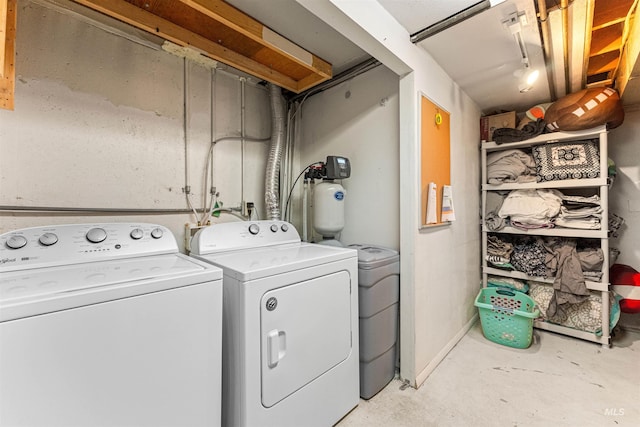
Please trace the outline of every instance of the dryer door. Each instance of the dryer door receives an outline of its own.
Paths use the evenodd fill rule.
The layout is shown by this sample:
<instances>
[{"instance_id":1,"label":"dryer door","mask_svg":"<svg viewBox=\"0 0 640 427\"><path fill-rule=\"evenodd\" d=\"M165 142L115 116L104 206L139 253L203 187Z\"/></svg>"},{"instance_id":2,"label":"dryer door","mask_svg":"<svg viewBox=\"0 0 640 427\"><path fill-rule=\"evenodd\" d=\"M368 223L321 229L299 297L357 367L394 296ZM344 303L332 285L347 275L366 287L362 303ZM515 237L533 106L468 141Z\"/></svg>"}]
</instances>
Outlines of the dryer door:
<instances>
[{"instance_id":1,"label":"dryer door","mask_svg":"<svg viewBox=\"0 0 640 427\"><path fill-rule=\"evenodd\" d=\"M262 402L265 407L270 407L314 380L347 358L352 350L350 275L346 270L273 290L264 294L261 301L261 368Z\"/></svg>"}]
</instances>

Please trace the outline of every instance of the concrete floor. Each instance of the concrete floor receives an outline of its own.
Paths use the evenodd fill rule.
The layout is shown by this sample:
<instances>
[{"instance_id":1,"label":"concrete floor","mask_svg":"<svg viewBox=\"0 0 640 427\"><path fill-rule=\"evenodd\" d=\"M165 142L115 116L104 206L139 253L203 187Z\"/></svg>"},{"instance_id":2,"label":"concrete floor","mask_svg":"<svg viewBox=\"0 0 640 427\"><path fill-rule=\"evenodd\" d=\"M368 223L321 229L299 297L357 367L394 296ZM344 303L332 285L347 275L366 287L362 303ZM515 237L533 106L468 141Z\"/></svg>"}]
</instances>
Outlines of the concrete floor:
<instances>
[{"instance_id":1,"label":"concrete floor","mask_svg":"<svg viewBox=\"0 0 640 427\"><path fill-rule=\"evenodd\" d=\"M600 345L539 330L534 330L534 343L526 350L513 349L490 342L483 337L480 325L476 324L468 334L462 339L419 389L404 388L399 380L395 379L379 393L368 401L361 400L359 406L338 423L337 427L448 426L480 427L567 426L640 426L640 332L617 331L611 350Z\"/></svg>"}]
</instances>

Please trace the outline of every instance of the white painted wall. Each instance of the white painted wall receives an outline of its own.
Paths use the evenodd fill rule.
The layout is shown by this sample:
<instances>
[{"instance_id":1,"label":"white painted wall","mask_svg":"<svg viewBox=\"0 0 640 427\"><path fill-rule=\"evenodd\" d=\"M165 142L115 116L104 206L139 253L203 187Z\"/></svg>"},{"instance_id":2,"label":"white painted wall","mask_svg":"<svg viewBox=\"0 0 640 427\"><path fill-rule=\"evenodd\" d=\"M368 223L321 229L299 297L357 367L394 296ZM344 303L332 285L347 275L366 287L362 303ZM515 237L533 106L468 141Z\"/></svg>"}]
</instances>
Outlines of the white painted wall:
<instances>
[{"instance_id":1,"label":"white painted wall","mask_svg":"<svg viewBox=\"0 0 640 427\"><path fill-rule=\"evenodd\" d=\"M194 214L161 212L188 208L182 189L185 185L184 74L183 59L107 32L67 12L44 3L20 0L17 31L15 111L0 110L0 206L21 206L128 209L159 209L156 214L125 217L117 214L90 215L14 213L0 210L0 232L31 226L60 223L122 221L153 222L168 226L182 243L185 223L195 221ZM190 111L188 122L188 178L194 206L201 207L203 202L205 161L212 137L211 112L211 71L187 61ZM216 72L214 89L213 136L240 135L240 80L230 73ZM240 141L220 142L214 149L214 183L225 206L239 206L241 199L242 163ZM264 215L264 171L268 143L246 142L244 165L244 199L255 202ZM270 137L270 116L267 89L246 83L246 136ZM234 219L223 214L222 220Z\"/></svg>"},{"instance_id":2,"label":"white painted wall","mask_svg":"<svg viewBox=\"0 0 640 427\"><path fill-rule=\"evenodd\" d=\"M640 271L640 210L640 145L638 139L640 132L640 106L626 108L624 123L618 128L612 130L608 135L609 147L609 157L615 161L617 168L617 176L613 186L609 193L610 211L624 218L625 222L619 237L611 239L610 246L618 248L621 252L616 262L628 265ZM619 324L640 329L640 314L623 314Z\"/></svg>"},{"instance_id":3,"label":"white painted wall","mask_svg":"<svg viewBox=\"0 0 640 427\"><path fill-rule=\"evenodd\" d=\"M609 144L609 157L615 161L617 168L617 177L609 193L610 203L610 210L625 219L625 223L620 233L620 237L616 239L611 239L610 245L618 248L621 252L617 262L629 265L640 270L640 247L638 243L640 239L640 147L637 136L640 132L640 108L627 109L624 123L618 128L611 130L608 136Z\"/></svg>"},{"instance_id":4,"label":"white painted wall","mask_svg":"<svg viewBox=\"0 0 640 427\"><path fill-rule=\"evenodd\" d=\"M399 249L399 201L400 195L399 168L398 76L382 65L349 81L309 98L301 107L301 134L297 147L302 167L316 161L324 161L329 154L349 157L352 172L351 177L341 181L347 193L345 200L345 227L339 239L345 244L362 243L372 244ZM297 209L296 216L300 217L300 206L296 204Z\"/></svg>"},{"instance_id":5,"label":"white painted wall","mask_svg":"<svg viewBox=\"0 0 640 427\"><path fill-rule=\"evenodd\" d=\"M444 72L427 52L410 43L408 33L374 0L296 0L382 62L399 76L399 134L400 182L401 320L401 376L418 387L472 324L476 313L473 302L480 285L479 177L478 122L480 110L471 100ZM419 103L421 93L448 111L451 116L451 182L453 186L457 221L449 227L420 232Z\"/></svg>"}]
</instances>

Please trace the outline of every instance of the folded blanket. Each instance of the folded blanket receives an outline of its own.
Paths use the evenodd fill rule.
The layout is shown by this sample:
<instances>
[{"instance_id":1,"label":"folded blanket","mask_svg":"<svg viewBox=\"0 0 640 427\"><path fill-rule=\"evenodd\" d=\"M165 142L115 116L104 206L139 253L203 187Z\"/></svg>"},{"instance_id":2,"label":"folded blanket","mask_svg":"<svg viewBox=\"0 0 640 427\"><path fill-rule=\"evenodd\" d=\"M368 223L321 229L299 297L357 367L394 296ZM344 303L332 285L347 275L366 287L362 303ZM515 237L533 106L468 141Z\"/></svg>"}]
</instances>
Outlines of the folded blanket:
<instances>
[{"instance_id":1,"label":"folded blanket","mask_svg":"<svg viewBox=\"0 0 640 427\"><path fill-rule=\"evenodd\" d=\"M485 216L485 226L491 231L495 231L500 230L505 227L506 223L505 219L499 217L498 213L506 196L503 192L498 192L490 191L486 193Z\"/></svg>"},{"instance_id":2,"label":"folded blanket","mask_svg":"<svg viewBox=\"0 0 640 427\"><path fill-rule=\"evenodd\" d=\"M550 225L550 220L559 214L562 202L562 193L557 190L537 189L527 189L525 190L514 190L506 197L498 214L502 218L510 218L512 223L546 226Z\"/></svg>"},{"instance_id":3,"label":"folded blanket","mask_svg":"<svg viewBox=\"0 0 640 427\"><path fill-rule=\"evenodd\" d=\"M546 124L543 119L539 119L536 121L525 124L521 130L510 128L499 128L494 130L492 138L496 144L515 142L526 140L542 134L545 130Z\"/></svg>"},{"instance_id":4,"label":"folded blanket","mask_svg":"<svg viewBox=\"0 0 640 427\"><path fill-rule=\"evenodd\" d=\"M536 170L534 161L532 155L521 150L514 149L510 150L504 150L492 152L487 155L487 179L489 184L498 184L506 182L532 182L536 181Z\"/></svg>"}]
</instances>

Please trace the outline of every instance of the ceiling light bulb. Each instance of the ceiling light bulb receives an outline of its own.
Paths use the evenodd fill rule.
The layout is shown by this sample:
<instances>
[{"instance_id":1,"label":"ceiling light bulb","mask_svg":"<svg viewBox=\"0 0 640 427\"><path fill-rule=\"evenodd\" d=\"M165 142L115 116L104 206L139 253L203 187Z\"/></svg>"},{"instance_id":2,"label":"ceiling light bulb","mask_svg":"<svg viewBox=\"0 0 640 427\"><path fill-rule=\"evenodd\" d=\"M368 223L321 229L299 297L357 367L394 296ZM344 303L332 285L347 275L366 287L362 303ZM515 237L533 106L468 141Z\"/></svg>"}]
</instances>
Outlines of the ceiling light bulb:
<instances>
[{"instance_id":1,"label":"ceiling light bulb","mask_svg":"<svg viewBox=\"0 0 640 427\"><path fill-rule=\"evenodd\" d=\"M532 86L535 82L539 76L539 70L532 70L525 74L526 78L526 81L527 85Z\"/></svg>"},{"instance_id":2,"label":"ceiling light bulb","mask_svg":"<svg viewBox=\"0 0 640 427\"><path fill-rule=\"evenodd\" d=\"M520 93L524 93L530 91L533 87L533 85L539 76L539 71L537 70L517 69L513 74L518 80L518 88Z\"/></svg>"}]
</instances>

